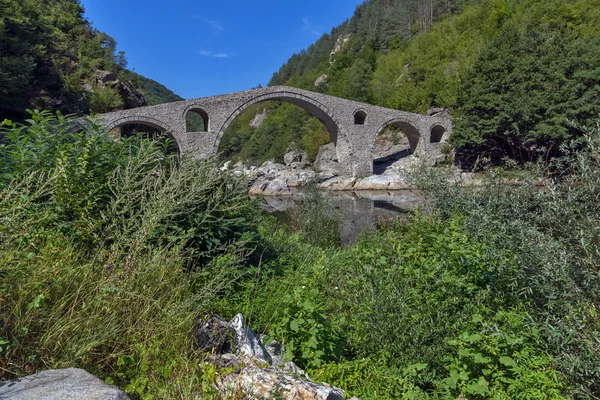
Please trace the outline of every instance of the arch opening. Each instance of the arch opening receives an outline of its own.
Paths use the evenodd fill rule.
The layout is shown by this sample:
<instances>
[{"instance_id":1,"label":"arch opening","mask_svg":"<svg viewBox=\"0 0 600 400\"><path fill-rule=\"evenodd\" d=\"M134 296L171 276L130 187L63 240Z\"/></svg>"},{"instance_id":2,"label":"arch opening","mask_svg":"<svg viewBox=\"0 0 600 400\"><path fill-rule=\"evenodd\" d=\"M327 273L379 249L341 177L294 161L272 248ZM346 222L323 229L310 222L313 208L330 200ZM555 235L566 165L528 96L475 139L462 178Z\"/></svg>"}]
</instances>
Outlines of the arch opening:
<instances>
[{"instance_id":1,"label":"arch opening","mask_svg":"<svg viewBox=\"0 0 600 400\"><path fill-rule=\"evenodd\" d=\"M337 139L337 126L330 117L324 116L322 111L318 111L313 107L285 98L278 98L272 99L263 97L244 105L234 112L226 124L224 133L218 139L218 152L223 158L234 162L241 161L254 165L259 165L268 160L273 160L279 163L284 163L284 156L289 148L295 148L305 151L307 156L295 157L294 163L306 164L314 161L321 147L333 142L334 147ZM287 162L292 162L290 157Z\"/></svg>"},{"instance_id":2,"label":"arch opening","mask_svg":"<svg viewBox=\"0 0 600 400\"><path fill-rule=\"evenodd\" d=\"M354 113L354 124L357 125L365 125L366 120L367 116L366 112L360 110Z\"/></svg>"},{"instance_id":3,"label":"arch opening","mask_svg":"<svg viewBox=\"0 0 600 400\"><path fill-rule=\"evenodd\" d=\"M188 110L185 117L186 123L186 132L209 132L209 118L208 114L205 110L198 108L193 108Z\"/></svg>"},{"instance_id":4,"label":"arch opening","mask_svg":"<svg viewBox=\"0 0 600 400\"><path fill-rule=\"evenodd\" d=\"M382 174L389 166L402 166L407 163L411 163L411 157L417 150L420 138L420 134L417 128L410 123L405 121L394 121L385 124L378 134L375 140L373 166L373 170L375 174Z\"/></svg>"},{"instance_id":5,"label":"arch opening","mask_svg":"<svg viewBox=\"0 0 600 400\"><path fill-rule=\"evenodd\" d=\"M440 143L443 139L446 132L445 128L439 125L435 125L431 130L430 137L430 143Z\"/></svg>"},{"instance_id":6,"label":"arch opening","mask_svg":"<svg viewBox=\"0 0 600 400\"><path fill-rule=\"evenodd\" d=\"M167 154L180 154L180 149L174 137L167 131L158 125L147 122L128 122L120 124L112 128L110 131L115 139L120 140L121 138L125 138L133 136L139 136L145 139L158 142L164 149Z\"/></svg>"}]
</instances>

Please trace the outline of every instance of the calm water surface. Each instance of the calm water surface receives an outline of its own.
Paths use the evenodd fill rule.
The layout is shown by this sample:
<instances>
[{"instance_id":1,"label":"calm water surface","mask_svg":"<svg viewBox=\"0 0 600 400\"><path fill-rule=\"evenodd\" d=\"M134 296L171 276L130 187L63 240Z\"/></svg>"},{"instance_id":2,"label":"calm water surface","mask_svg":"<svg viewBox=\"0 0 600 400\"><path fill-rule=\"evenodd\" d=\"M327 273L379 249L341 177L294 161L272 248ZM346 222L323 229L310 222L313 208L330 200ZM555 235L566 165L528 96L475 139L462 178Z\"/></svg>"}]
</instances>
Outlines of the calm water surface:
<instances>
[{"instance_id":1,"label":"calm water surface","mask_svg":"<svg viewBox=\"0 0 600 400\"><path fill-rule=\"evenodd\" d=\"M397 216L411 214L419 207L426 207L427 203L421 192L409 190L401 191L368 191L346 192L335 192L325 191L320 193L326 198L326 207L330 209L325 212L330 212L340 219L340 235L341 243L345 246L351 245L364 230L373 229L379 222L392 219ZM284 221L288 213L295 210L302 199L302 194L296 194L282 197L270 196L262 197L263 206L266 211L274 214Z\"/></svg>"}]
</instances>

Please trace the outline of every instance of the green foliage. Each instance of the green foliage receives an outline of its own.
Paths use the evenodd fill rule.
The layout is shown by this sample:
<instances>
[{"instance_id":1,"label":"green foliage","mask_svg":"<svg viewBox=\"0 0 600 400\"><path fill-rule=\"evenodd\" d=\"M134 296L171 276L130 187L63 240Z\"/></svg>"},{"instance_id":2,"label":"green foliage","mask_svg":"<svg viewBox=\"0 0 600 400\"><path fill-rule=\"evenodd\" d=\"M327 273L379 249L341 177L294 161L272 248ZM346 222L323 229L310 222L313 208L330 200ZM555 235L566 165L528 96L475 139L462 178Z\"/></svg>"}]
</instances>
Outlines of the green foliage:
<instances>
[{"instance_id":1,"label":"green foliage","mask_svg":"<svg viewBox=\"0 0 600 400\"><path fill-rule=\"evenodd\" d=\"M230 126L224 135L218 151L227 159L247 161L254 165L259 165L268 160L273 160L277 162L282 162L286 151L290 146L306 150L310 158L314 159L320 146L331 141L329 134L321 122L300 107L288 103L272 102L265 105L261 104L250 107L241 114ZM249 125L259 113L268 113L268 118L256 128Z\"/></svg>"},{"instance_id":2,"label":"green foliage","mask_svg":"<svg viewBox=\"0 0 600 400\"><path fill-rule=\"evenodd\" d=\"M113 111L123 108L124 103L117 89L109 86L103 88L99 87L95 87L89 98L88 103L91 111L95 113L104 113Z\"/></svg>"},{"instance_id":3,"label":"green foliage","mask_svg":"<svg viewBox=\"0 0 600 400\"><path fill-rule=\"evenodd\" d=\"M598 76L600 69L600 40L596 37L579 38L573 33L564 34L541 32L536 29L526 31L511 25L506 25L486 51L482 52L471 73L467 75L458 103L462 117L458 119L455 133L452 140L456 145L481 144L486 140L496 142L505 149L503 153L522 161L529 159L536 155L536 147L542 144L558 143L581 138L581 131L568 122L574 120L586 123L597 117L600 112L600 103L597 98L600 82Z\"/></svg>"},{"instance_id":4,"label":"green foliage","mask_svg":"<svg viewBox=\"0 0 600 400\"><path fill-rule=\"evenodd\" d=\"M348 396L355 396L365 400L374 399L409 399L414 400L428 398L416 383L419 372L428 366L424 364L416 364L400 370L389 367L384 359L363 358L354 360L327 364L318 369L311 369L311 377L317 381L334 382L336 386L343 388Z\"/></svg>"},{"instance_id":5,"label":"green foliage","mask_svg":"<svg viewBox=\"0 0 600 400\"><path fill-rule=\"evenodd\" d=\"M213 162L166 156L161 145L135 136L116 141L91 122L87 128L76 130L71 120L34 112L27 126L10 123L5 125L0 189L0 314L2 318L0 371L3 379L52 367L82 366L139 398L178 398L200 393L206 397L214 396L215 373L226 373L203 363L200 368L189 335L197 317L218 311L225 319L241 311L255 330L285 345L286 355L315 377L367 399L515 398L519 399L598 397L599 271L599 126L589 128L585 149L554 162L545 190L538 190L533 182L517 187L502 184L503 174L490 173L483 190L467 190L444 180L436 170L424 169L414 179L431 198L429 215L416 214L363 237L350 249L342 249L323 239L324 213L307 207L297 215L308 221L292 223L292 234L260 214L246 198L245 185L217 168ZM329 209L326 201L312 194L312 207Z\"/></svg>"},{"instance_id":6,"label":"green foliage","mask_svg":"<svg viewBox=\"0 0 600 400\"><path fill-rule=\"evenodd\" d=\"M462 1L403 1L371 0L358 6L352 19L333 29L306 50L294 55L272 77L270 85L287 85L359 101L412 111L426 112L430 106L447 106L455 103L457 82L455 72L447 73L446 61L457 58L446 48L443 54L438 54L438 48L447 46L447 32L439 32L429 39L413 46L408 55L396 50L404 60L398 62L398 57L392 57L393 71L381 72L385 67L380 66L391 48L398 48L398 43L407 41L414 36L412 26L416 23L416 33L430 30L434 21L459 9ZM318 147L328 142L324 129L315 130L316 121L303 117L300 127L283 126L275 121L279 113L271 112L265 123L266 127L253 132L245 124L233 125L230 130L235 139L229 139L235 146L233 153L226 144L222 149L225 154L236 153L237 157L259 163L269 158L280 159L282 150L292 146L303 147L312 159L316 154ZM404 65L409 63L416 65L413 73L400 83L399 75ZM328 75L326 83L315 86L316 80L324 74ZM298 138L298 129L309 129L311 134L302 133L302 139ZM274 137L277 142L272 144L266 137ZM472 49L465 49L464 53L471 54ZM266 139L256 138L257 134Z\"/></svg>"},{"instance_id":7,"label":"green foliage","mask_svg":"<svg viewBox=\"0 0 600 400\"><path fill-rule=\"evenodd\" d=\"M76 131L72 120L36 112L26 126L10 123L4 130L6 141L0 153L3 179L0 183L0 303L3 351L0 363L2 379L42 369L78 366L116 383L130 394L142 398L174 398L179 395L191 396L203 379L197 365L189 333L197 317L207 310L216 297L242 275L246 256L254 246L246 240L251 225L247 215L257 215L256 209L247 199L244 184L219 170L212 162L166 156L161 145L136 136L116 141L91 121L90 126Z\"/></svg>"},{"instance_id":8,"label":"green foliage","mask_svg":"<svg viewBox=\"0 0 600 400\"><path fill-rule=\"evenodd\" d=\"M332 327L328 317L322 305L314 304L308 299L299 305L298 298L288 293L281 302L277 320L273 322L268 331L269 335L275 339L280 340L285 349L285 361L296 361L300 367L320 367L323 362L335 360L340 351L338 334Z\"/></svg>"},{"instance_id":9,"label":"green foliage","mask_svg":"<svg viewBox=\"0 0 600 400\"><path fill-rule=\"evenodd\" d=\"M503 292L510 283L513 262L510 256L491 258L480 243L471 241L462 228L459 218L446 223L430 217L418 217L408 225L398 224L374 236L366 237L342 256L330 273L331 285L340 288L335 297L339 300L337 312L342 313L352 327L348 339L352 353L359 357L368 357L373 354L386 353L398 368L418 362L427 364L438 373L443 370L443 361L449 350L446 342L463 331L473 316L482 306L497 307L503 303Z\"/></svg>"},{"instance_id":10,"label":"green foliage","mask_svg":"<svg viewBox=\"0 0 600 400\"><path fill-rule=\"evenodd\" d=\"M448 342L456 352L449 358L447 367L449 377L436 381L437 388L444 396L455 397L461 394L468 394L470 398L526 398L531 399L540 398L563 399L561 392L563 386L558 377L560 375L552 368L552 360L535 345L539 340L539 334L534 324L529 323L527 314L510 311L501 311L489 321L485 321L482 315L474 315L472 321L480 333L471 333L465 332L457 338Z\"/></svg>"},{"instance_id":11,"label":"green foliage","mask_svg":"<svg viewBox=\"0 0 600 400\"><path fill-rule=\"evenodd\" d=\"M163 85L151 79L145 77L134 72L122 68L119 72L119 79L130 82L137 88L141 90L148 106L184 100L183 98L177 95Z\"/></svg>"},{"instance_id":12,"label":"green foliage","mask_svg":"<svg viewBox=\"0 0 600 400\"><path fill-rule=\"evenodd\" d=\"M522 309L529 309L529 300L517 296L515 260L508 252L500 257L464 230L462 217L447 222L434 217L417 216L412 222L391 226L370 237L365 237L345 252L329 248L323 253L299 244L299 235L285 239L286 246L293 245L285 254L293 253L295 257L266 261L251 283L242 290L250 303L253 325L286 346L286 356L306 367L313 378L338 386L361 398L407 399L454 398L460 395L476 398L560 398L570 385L563 384L564 376L554 368L554 359L543 345L541 329ZM282 249L282 237L277 246Z\"/></svg>"},{"instance_id":13,"label":"green foliage","mask_svg":"<svg viewBox=\"0 0 600 400\"><path fill-rule=\"evenodd\" d=\"M334 29L330 35L325 35L307 50L293 56L273 77L271 84L284 84L396 109L422 113L433 107L446 107L454 110L457 125L451 139L458 147L457 158L463 167L471 169L478 160L486 157L497 165L507 156L523 162L538 156L537 151L543 145L548 151L544 157L557 156L560 143L575 138L581 139L581 132L569 125L570 119L588 123L600 113L598 93L598 37L600 22L600 4L597 0L585 1L498 0L433 2L426 6L422 2L380 1L372 0L359 6L351 20ZM323 74L327 75L327 83L315 87L315 80Z\"/></svg>"},{"instance_id":14,"label":"green foliage","mask_svg":"<svg viewBox=\"0 0 600 400\"><path fill-rule=\"evenodd\" d=\"M594 341L600 331L596 316L599 289L597 248L599 244L597 199L598 189L598 127L581 129L586 133L586 150L576 153L567 152L568 156L551 164L554 177L546 179L544 191L535 187L539 180L526 179L523 185L516 188L505 186L502 174L490 173L481 190L467 191L443 182L441 178L429 172L418 179L419 185L430 194L435 208L444 218L458 213L464 216L464 226L472 238L485 244L490 258L501 257L508 253L514 255L515 268L512 273L513 284L504 292L515 301L528 301L531 305L528 311L539 328L541 349L553 356L556 369L568 377L569 385L576 386L576 393L598 394L597 346ZM532 167L535 176L545 171L539 164Z\"/></svg>"}]
</instances>

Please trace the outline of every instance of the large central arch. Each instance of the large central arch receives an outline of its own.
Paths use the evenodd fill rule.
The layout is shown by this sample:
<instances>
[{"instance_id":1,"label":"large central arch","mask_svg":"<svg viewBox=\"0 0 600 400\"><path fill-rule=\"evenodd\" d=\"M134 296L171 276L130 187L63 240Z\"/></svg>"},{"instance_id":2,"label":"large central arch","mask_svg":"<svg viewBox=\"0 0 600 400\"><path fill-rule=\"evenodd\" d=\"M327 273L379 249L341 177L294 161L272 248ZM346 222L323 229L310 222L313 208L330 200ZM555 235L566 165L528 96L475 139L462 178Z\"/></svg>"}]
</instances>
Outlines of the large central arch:
<instances>
[{"instance_id":1,"label":"large central arch","mask_svg":"<svg viewBox=\"0 0 600 400\"><path fill-rule=\"evenodd\" d=\"M341 124L327 107L321 103L307 96L301 94L288 92L275 92L257 96L247 101L238 107L226 118L224 124L219 128L214 145L214 150L218 149L223 136L228 127L239 114L249 107L255 104L267 101L281 101L290 103L299 106L321 121L330 134L332 140L337 148L340 139L345 139L345 134L341 128Z\"/></svg>"}]
</instances>

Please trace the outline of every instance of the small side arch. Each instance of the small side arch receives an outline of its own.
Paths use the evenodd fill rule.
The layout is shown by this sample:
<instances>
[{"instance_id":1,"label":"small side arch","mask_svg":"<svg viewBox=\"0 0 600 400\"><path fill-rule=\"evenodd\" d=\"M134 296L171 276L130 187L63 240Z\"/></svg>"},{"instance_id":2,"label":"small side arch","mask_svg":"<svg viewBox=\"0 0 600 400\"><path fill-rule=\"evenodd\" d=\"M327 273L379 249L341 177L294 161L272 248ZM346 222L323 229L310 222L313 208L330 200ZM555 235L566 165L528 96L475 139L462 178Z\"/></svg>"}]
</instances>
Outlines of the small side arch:
<instances>
[{"instance_id":1,"label":"small side arch","mask_svg":"<svg viewBox=\"0 0 600 400\"><path fill-rule=\"evenodd\" d=\"M376 136L380 134L384 129L392 125L399 129L407 136L411 151L411 155L415 153L418 147L422 134L413 122L407 119L403 118L396 118L388 121L381 126L377 131Z\"/></svg>"},{"instance_id":2,"label":"small side arch","mask_svg":"<svg viewBox=\"0 0 600 400\"><path fill-rule=\"evenodd\" d=\"M367 115L366 111L362 109L359 109L354 112L354 125L366 125Z\"/></svg>"},{"instance_id":3,"label":"small side arch","mask_svg":"<svg viewBox=\"0 0 600 400\"><path fill-rule=\"evenodd\" d=\"M208 114L205 109L198 105L192 104L185 109L183 115L184 120L186 124L186 132L210 132L210 119Z\"/></svg>"},{"instance_id":4,"label":"small side arch","mask_svg":"<svg viewBox=\"0 0 600 400\"><path fill-rule=\"evenodd\" d=\"M447 135L446 134L447 131L445 127L441 125L437 124L435 124L430 130L430 143L439 143L443 141Z\"/></svg>"}]
</instances>

